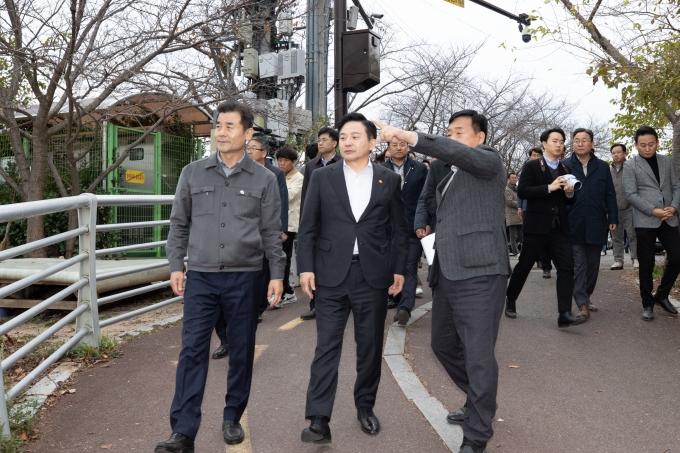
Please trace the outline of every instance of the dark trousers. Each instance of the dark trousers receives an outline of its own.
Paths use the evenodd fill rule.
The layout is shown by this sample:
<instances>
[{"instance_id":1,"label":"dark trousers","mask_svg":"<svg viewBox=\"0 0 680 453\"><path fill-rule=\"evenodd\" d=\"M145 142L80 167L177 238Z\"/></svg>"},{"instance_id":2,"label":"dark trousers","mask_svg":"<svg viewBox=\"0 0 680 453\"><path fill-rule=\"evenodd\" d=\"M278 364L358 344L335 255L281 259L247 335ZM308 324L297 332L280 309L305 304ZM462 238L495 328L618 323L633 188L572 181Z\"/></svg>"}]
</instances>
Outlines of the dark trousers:
<instances>
[{"instance_id":1,"label":"dark trousers","mask_svg":"<svg viewBox=\"0 0 680 453\"><path fill-rule=\"evenodd\" d=\"M286 256L286 264L284 278L283 282L285 294L293 294L294 291L290 284L290 274L291 260L293 252L293 247L296 236L296 232L287 232L287 239L282 244L284 252Z\"/></svg>"},{"instance_id":2,"label":"dark trousers","mask_svg":"<svg viewBox=\"0 0 680 453\"><path fill-rule=\"evenodd\" d=\"M540 255L540 259L541 267L543 271L551 271L552 269L550 253L546 250L543 250Z\"/></svg>"},{"instance_id":3,"label":"dark trousers","mask_svg":"<svg viewBox=\"0 0 680 453\"><path fill-rule=\"evenodd\" d=\"M221 345L228 345L227 328L227 322L225 318L220 309L220 314L217 319L215 326L215 331L220 340Z\"/></svg>"},{"instance_id":4,"label":"dark trousers","mask_svg":"<svg viewBox=\"0 0 680 453\"><path fill-rule=\"evenodd\" d=\"M420 240L416 238L409 238L409 250L404 284L401 292L396 296L394 298L398 305L397 309L405 309L409 311L409 313L413 310L415 303L415 294L418 283L418 263L420 260L422 253L422 246Z\"/></svg>"},{"instance_id":5,"label":"dark trousers","mask_svg":"<svg viewBox=\"0 0 680 453\"><path fill-rule=\"evenodd\" d=\"M511 251L515 256L518 252L519 254L518 241L522 241L522 225L509 225L508 227L510 243Z\"/></svg>"},{"instance_id":6,"label":"dark trousers","mask_svg":"<svg viewBox=\"0 0 680 453\"><path fill-rule=\"evenodd\" d=\"M506 294L509 301L516 301L534 264L542 253L547 249L557 270L556 287L559 313L571 311L573 288L574 268L573 251L571 239L563 233L562 228L551 228L547 234L524 234L523 245L519 260L512 273Z\"/></svg>"},{"instance_id":7,"label":"dark trousers","mask_svg":"<svg viewBox=\"0 0 680 453\"><path fill-rule=\"evenodd\" d=\"M331 417L338 381L338 370L345 328L350 312L353 314L357 361L357 376L354 388L355 407L374 407L381 375L382 353L386 312L387 289L373 289L365 280L360 261L352 263L346 279L336 287L327 287L316 284L316 306L317 344L311 368L311 375L307 392L306 415L308 419L316 415Z\"/></svg>"},{"instance_id":8,"label":"dark trousers","mask_svg":"<svg viewBox=\"0 0 680 453\"><path fill-rule=\"evenodd\" d=\"M573 244L574 268L574 281L573 296L577 306L580 307L589 303L590 296L593 294L598 278L601 256L601 250L602 246L598 244L589 244L581 245Z\"/></svg>"},{"instance_id":9,"label":"dark trousers","mask_svg":"<svg viewBox=\"0 0 680 453\"><path fill-rule=\"evenodd\" d=\"M453 381L467 396L466 400L468 417L463 426L464 435L475 444L483 445L493 436L492 420L496 411L496 400L498 384L498 367L494 352L501 316L503 311L505 290L508 276L495 275L478 277L457 281L447 280L439 270L433 297L431 346L435 354Z\"/></svg>"},{"instance_id":10,"label":"dark trousers","mask_svg":"<svg viewBox=\"0 0 680 453\"><path fill-rule=\"evenodd\" d=\"M662 279L656 293L659 298L667 298L680 272L680 235L677 227L671 227L664 221L659 228L635 228L637 240L637 256L639 263L640 297L641 295L643 307L651 307L655 304L652 296L653 282L653 270L655 262L655 243L657 236L666 251L667 262Z\"/></svg>"},{"instance_id":11,"label":"dark trousers","mask_svg":"<svg viewBox=\"0 0 680 453\"><path fill-rule=\"evenodd\" d=\"M250 392L255 346L255 334L257 322L257 299L252 296L261 291L261 271L251 272L204 272L188 271L185 293L182 344L176 375L176 388L170 411L171 431L183 434L193 439L197 434L201 420L201 408L209 364L211 335L221 311L230 324L227 332L230 348L225 405L223 416L224 420L239 421L246 408Z\"/></svg>"}]
</instances>

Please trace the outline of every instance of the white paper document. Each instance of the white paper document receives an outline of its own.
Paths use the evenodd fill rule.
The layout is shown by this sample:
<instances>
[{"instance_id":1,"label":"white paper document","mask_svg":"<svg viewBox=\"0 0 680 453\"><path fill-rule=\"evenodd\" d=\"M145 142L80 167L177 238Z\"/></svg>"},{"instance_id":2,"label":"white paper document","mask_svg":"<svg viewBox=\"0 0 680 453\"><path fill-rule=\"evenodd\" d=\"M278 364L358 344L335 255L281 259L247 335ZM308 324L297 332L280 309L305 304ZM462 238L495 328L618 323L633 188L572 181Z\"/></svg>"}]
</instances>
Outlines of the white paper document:
<instances>
[{"instance_id":1,"label":"white paper document","mask_svg":"<svg viewBox=\"0 0 680 453\"><path fill-rule=\"evenodd\" d=\"M435 254L434 244L435 242L435 236L436 232L431 234L421 239L421 243L428 263L428 265L432 265L434 260Z\"/></svg>"}]
</instances>

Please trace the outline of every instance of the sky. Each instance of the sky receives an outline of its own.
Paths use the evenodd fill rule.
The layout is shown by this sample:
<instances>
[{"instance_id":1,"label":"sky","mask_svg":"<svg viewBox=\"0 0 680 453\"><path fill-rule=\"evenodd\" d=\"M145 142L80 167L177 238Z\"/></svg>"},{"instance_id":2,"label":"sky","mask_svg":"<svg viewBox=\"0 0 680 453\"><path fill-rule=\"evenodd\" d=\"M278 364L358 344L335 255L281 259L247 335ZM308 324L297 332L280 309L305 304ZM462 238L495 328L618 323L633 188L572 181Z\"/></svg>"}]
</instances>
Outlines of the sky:
<instances>
[{"instance_id":1,"label":"sky","mask_svg":"<svg viewBox=\"0 0 680 453\"><path fill-rule=\"evenodd\" d=\"M586 75L587 56L548 38L533 40L528 44L523 42L516 22L492 11L466 0L464 9L441 0L361 0L361 4L368 13L384 14L386 19L395 24L399 32L416 41L423 40L444 46L450 43L477 43L485 41L485 45L478 53L471 67L473 73L485 73L501 75L513 70L534 78L538 89L551 91L578 105L575 115L583 118L585 124L591 116L603 123L610 122L618 108L609 102L619 94L600 83L593 85L592 78ZM488 0L493 4L515 14L523 13L530 14L539 10L544 17L555 17L553 10L563 7L546 5L543 0ZM507 49L499 47L504 42Z\"/></svg>"}]
</instances>

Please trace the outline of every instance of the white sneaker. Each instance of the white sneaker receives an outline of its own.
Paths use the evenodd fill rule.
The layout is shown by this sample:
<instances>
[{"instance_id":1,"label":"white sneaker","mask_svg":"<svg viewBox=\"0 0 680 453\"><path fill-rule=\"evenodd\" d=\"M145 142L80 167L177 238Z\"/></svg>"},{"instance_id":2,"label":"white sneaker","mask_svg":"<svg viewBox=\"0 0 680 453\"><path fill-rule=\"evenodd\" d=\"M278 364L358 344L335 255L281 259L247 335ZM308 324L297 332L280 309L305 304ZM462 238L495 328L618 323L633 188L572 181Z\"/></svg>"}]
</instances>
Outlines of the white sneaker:
<instances>
[{"instance_id":1,"label":"white sneaker","mask_svg":"<svg viewBox=\"0 0 680 453\"><path fill-rule=\"evenodd\" d=\"M297 302L297 298L295 294L295 293L291 294L284 294L281 301L278 305L283 305L292 303Z\"/></svg>"},{"instance_id":2,"label":"white sneaker","mask_svg":"<svg viewBox=\"0 0 680 453\"><path fill-rule=\"evenodd\" d=\"M632 261L632 265L634 269L639 269L639 264L638 260L634 259Z\"/></svg>"},{"instance_id":3,"label":"white sneaker","mask_svg":"<svg viewBox=\"0 0 680 453\"><path fill-rule=\"evenodd\" d=\"M624 265L624 263L620 261L615 261L611 267L610 269L613 270L622 270Z\"/></svg>"},{"instance_id":4,"label":"white sneaker","mask_svg":"<svg viewBox=\"0 0 680 453\"><path fill-rule=\"evenodd\" d=\"M423 295L424 293L423 289L421 287L417 287L415 291L415 295L418 296Z\"/></svg>"}]
</instances>

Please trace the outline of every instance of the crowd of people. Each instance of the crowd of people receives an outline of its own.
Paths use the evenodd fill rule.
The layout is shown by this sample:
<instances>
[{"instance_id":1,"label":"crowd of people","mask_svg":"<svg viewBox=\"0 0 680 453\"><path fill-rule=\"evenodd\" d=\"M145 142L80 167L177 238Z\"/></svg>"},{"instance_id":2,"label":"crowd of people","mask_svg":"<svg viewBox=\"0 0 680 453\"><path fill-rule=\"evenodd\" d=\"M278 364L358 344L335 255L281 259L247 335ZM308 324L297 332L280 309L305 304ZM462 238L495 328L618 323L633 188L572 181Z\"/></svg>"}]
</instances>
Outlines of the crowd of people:
<instances>
[{"instance_id":1,"label":"crowd of people","mask_svg":"<svg viewBox=\"0 0 680 453\"><path fill-rule=\"evenodd\" d=\"M680 207L680 183L669 157L656 154L659 139L653 128L641 127L634 136L638 155L627 161L624 144L612 146L612 166L595 156L592 131L577 128L572 135L573 154L565 159L566 133L558 127L543 132L519 174L508 172L498 152L486 144L488 119L472 109L452 114L446 137L403 130L352 113L341 118L336 129L325 127L318 132L318 141L304 150L310 161L297 168L298 152L287 145L276 150L276 167L267 158L270 152L267 140L253 135L253 114L245 104L229 101L218 106L215 134L217 153L183 168L177 188L166 249L174 293L184 296L182 345L177 368L175 392L170 411L171 438L157 445L155 453L192 453L199 426L213 328L221 340L212 358L230 357L222 430L225 444L239 444L246 438L240 420L247 405L252 378L256 330L264 311L298 301L289 279L292 258L295 254L301 289L310 298L310 308L300 317L317 322L317 342L307 391L302 442L321 444L332 442L330 424L338 380L338 368L346 324L352 312L358 361L354 397L360 429L371 436L380 432L380 422L373 410L380 381L384 328L388 309L395 309L394 322L406 327L419 290L418 270L423 252L421 239L436 234L434 260L429 265L428 282L432 290L432 350L452 380L467 396L465 405L447 416L447 422L462 425L464 436L459 453L483 453L493 434L492 421L497 408L498 367L494 353L501 317L517 318L517 301L530 271L537 262L550 277L551 261L557 269L558 328L584 323L596 308L590 300L597 281L601 252L610 230L614 238L615 269L623 268L624 231L630 245L632 264L639 265L643 320L652 321L654 304L677 315L667 296L680 270L680 240L677 211ZM668 263L656 293L652 294L655 238L666 248ZM387 151L370 160L378 141L385 142ZM508 256L520 257L513 270ZM572 315L572 299L579 311Z\"/></svg>"}]
</instances>

